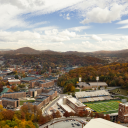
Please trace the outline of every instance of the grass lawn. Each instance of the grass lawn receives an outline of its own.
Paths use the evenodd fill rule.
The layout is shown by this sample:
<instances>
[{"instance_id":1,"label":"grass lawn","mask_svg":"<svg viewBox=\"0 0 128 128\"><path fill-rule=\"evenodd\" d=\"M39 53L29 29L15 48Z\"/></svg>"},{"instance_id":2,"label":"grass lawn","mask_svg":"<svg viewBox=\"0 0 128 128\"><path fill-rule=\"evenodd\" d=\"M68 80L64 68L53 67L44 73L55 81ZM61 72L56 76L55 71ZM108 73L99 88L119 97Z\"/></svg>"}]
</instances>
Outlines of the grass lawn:
<instances>
[{"instance_id":1,"label":"grass lawn","mask_svg":"<svg viewBox=\"0 0 128 128\"><path fill-rule=\"evenodd\" d=\"M23 105L24 102L30 102L31 103L35 101L36 100L23 100L25 101L20 101L20 105Z\"/></svg>"},{"instance_id":2,"label":"grass lawn","mask_svg":"<svg viewBox=\"0 0 128 128\"><path fill-rule=\"evenodd\" d=\"M128 98L123 96L114 96L115 98L119 97L117 98L123 99L127 99L128 102Z\"/></svg>"},{"instance_id":3,"label":"grass lawn","mask_svg":"<svg viewBox=\"0 0 128 128\"><path fill-rule=\"evenodd\" d=\"M110 91L111 92L120 94L126 96L128 95L127 90L128 92L128 90L124 89L117 89Z\"/></svg>"},{"instance_id":4,"label":"grass lawn","mask_svg":"<svg viewBox=\"0 0 128 128\"><path fill-rule=\"evenodd\" d=\"M79 89L75 89L75 92L79 92L81 90Z\"/></svg>"},{"instance_id":5,"label":"grass lawn","mask_svg":"<svg viewBox=\"0 0 128 128\"><path fill-rule=\"evenodd\" d=\"M114 113L118 112L119 103L122 103L118 100L110 100L112 101L108 100L110 101L102 101L98 102L84 103L85 104L89 107L95 111L99 113L109 114L110 113Z\"/></svg>"}]
</instances>

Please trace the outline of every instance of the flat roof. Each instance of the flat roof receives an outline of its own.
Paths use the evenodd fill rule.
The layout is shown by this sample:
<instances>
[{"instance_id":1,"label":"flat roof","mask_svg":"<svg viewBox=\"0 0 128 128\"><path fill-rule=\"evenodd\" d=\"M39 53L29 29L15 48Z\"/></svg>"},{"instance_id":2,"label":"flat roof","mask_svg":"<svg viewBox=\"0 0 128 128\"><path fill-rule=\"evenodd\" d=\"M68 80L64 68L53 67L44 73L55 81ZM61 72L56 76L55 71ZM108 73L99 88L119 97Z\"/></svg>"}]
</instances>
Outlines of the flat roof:
<instances>
[{"instance_id":1,"label":"flat roof","mask_svg":"<svg viewBox=\"0 0 128 128\"><path fill-rule=\"evenodd\" d=\"M55 93L56 92L52 90L48 92L43 92L40 94L44 95L42 94L47 95L51 95Z\"/></svg>"},{"instance_id":2,"label":"flat roof","mask_svg":"<svg viewBox=\"0 0 128 128\"><path fill-rule=\"evenodd\" d=\"M63 108L67 111L70 112L74 112L75 114L75 111L67 105L65 104L63 104L63 99L62 98L58 100L60 101L56 102Z\"/></svg>"},{"instance_id":3,"label":"flat roof","mask_svg":"<svg viewBox=\"0 0 128 128\"><path fill-rule=\"evenodd\" d=\"M88 122L84 127L85 128L126 128L126 127L116 123L103 119L99 118L95 118L97 119L90 119L92 120Z\"/></svg>"},{"instance_id":4,"label":"flat roof","mask_svg":"<svg viewBox=\"0 0 128 128\"><path fill-rule=\"evenodd\" d=\"M38 79L34 77L27 77L20 79L23 80L28 81Z\"/></svg>"},{"instance_id":5,"label":"flat roof","mask_svg":"<svg viewBox=\"0 0 128 128\"><path fill-rule=\"evenodd\" d=\"M38 105L42 102L36 101L31 104L35 105Z\"/></svg>"},{"instance_id":6,"label":"flat roof","mask_svg":"<svg viewBox=\"0 0 128 128\"><path fill-rule=\"evenodd\" d=\"M69 102L71 102L77 106L80 107L85 106L85 105L75 98L74 97L66 96L67 99L71 101Z\"/></svg>"},{"instance_id":7,"label":"flat roof","mask_svg":"<svg viewBox=\"0 0 128 128\"><path fill-rule=\"evenodd\" d=\"M12 101L17 101L19 99L15 99L3 97L2 96L1 100L5 100Z\"/></svg>"},{"instance_id":8,"label":"flat roof","mask_svg":"<svg viewBox=\"0 0 128 128\"><path fill-rule=\"evenodd\" d=\"M11 79L13 80L8 80L8 82L20 82L20 80L18 79Z\"/></svg>"},{"instance_id":9,"label":"flat roof","mask_svg":"<svg viewBox=\"0 0 128 128\"><path fill-rule=\"evenodd\" d=\"M22 92L7 92L4 94L9 94L20 93L25 93L25 91L20 91Z\"/></svg>"},{"instance_id":10,"label":"flat roof","mask_svg":"<svg viewBox=\"0 0 128 128\"><path fill-rule=\"evenodd\" d=\"M36 102L37 101L43 101L49 97L50 96L37 96Z\"/></svg>"}]
</instances>

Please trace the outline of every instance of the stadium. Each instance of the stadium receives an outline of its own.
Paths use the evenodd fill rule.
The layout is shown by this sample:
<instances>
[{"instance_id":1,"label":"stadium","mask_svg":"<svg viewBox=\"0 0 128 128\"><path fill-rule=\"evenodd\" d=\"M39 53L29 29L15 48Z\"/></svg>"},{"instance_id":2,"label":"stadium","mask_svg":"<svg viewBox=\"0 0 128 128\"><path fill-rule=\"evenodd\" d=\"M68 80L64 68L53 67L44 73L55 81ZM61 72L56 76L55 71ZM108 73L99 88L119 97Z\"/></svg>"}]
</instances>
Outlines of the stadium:
<instances>
[{"instance_id":1,"label":"stadium","mask_svg":"<svg viewBox=\"0 0 128 128\"><path fill-rule=\"evenodd\" d=\"M121 101L117 99L113 99L108 91L104 90L95 90L97 91L86 92L84 91L80 92L76 92L75 97L76 95L77 100L78 99L84 104L91 109L91 111L99 113L109 114L112 113L116 113L118 112L119 104L120 102L121 104Z\"/></svg>"}]
</instances>

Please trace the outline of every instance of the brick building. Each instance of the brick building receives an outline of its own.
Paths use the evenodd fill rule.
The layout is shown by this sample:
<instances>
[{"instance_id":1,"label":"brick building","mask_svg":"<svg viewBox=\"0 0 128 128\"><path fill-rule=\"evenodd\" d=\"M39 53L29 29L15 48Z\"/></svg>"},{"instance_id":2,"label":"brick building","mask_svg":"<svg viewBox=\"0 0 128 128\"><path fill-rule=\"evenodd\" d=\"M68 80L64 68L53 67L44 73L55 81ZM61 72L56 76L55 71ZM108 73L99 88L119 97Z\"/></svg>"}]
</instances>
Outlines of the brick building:
<instances>
[{"instance_id":1,"label":"brick building","mask_svg":"<svg viewBox=\"0 0 128 128\"><path fill-rule=\"evenodd\" d=\"M69 96L65 96L61 99L59 100L57 104L65 111L72 112L70 111L77 113L78 115L79 112L84 110L85 109L85 105L75 98L70 95Z\"/></svg>"},{"instance_id":2,"label":"brick building","mask_svg":"<svg viewBox=\"0 0 128 128\"><path fill-rule=\"evenodd\" d=\"M33 81L35 81L39 79L35 77L24 77L26 78L22 78L21 81L21 82L30 83Z\"/></svg>"},{"instance_id":3,"label":"brick building","mask_svg":"<svg viewBox=\"0 0 128 128\"><path fill-rule=\"evenodd\" d=\"M5 98L4 96L2 99L1 97L3 107L10 108L17 108L20 104L20 103L19 99Z\"/></svg>"},{"instance_id":4,"label":"brick building","mask_svg":"<svg viewBox=\"0 0 128 128\"><path fill-rule=\"evenodd\" d=\"M48 92L47 90L43 90L42 89L43 93L36 95L35 100L36 98L35 102L34 102L30 104L35 105L40 108L45 107L48 103L49 105L50 100L51 102L56 96L57 98L57 91L53 92L55 91L50 91ZM31 91L36 91L35 89L32 90L31 88ZM31 94L35 95L32 93L31 93ZM25 102L24 104L26 104ZM40 88L40 90L41 90L41 89ZM38 93L36 93L36 94L37 94ZM35 92L34 92L34 93L35 93Z\"/></svg>"},{"instance_id":5,"label":"brick building","mask_svg":"<svg viewBox=\"0 0 128 128\"><path fill-rule=\"evenodd\" d=\"M128 123L128 102L126 103L121 103L119 104L118 115L118 120L121 122Z\"/></svg>"},{"instance_id":6,"label":"brick building","mask_svg":"<svg viewBox=\"0 0 128 128\"><path fill-rule=\"evenodd\" d=\"M14 99L26 97L26 92L7 92L3 94L2 97L10 98Z\"/></svg>"},{"instance_id":7,"label":"brick building","mask_svg":"<svg viewBox=\"0 0 128 128\"><path fill-rule=\"evenodd\" d=\"M8 80L8 81L10 85L15 84L21 84L21 81L18 79L10 79L12 80Z\"/></svg>"},{"instance_id":8,"label":"brick building","mask_svg":"<svg viewBox=\"0 0 128 128\"><path fill-rule=\"evenodd\" d=\"M33 89L29 89L28 93L30 96L31 97L36 97L36 96L41 94L43 90L43 88L37 88Z\"/></svg>"},{"instance_id":9,"label":"brick building","mask_svg":"<svg viewBox=\"0 0 128 128\"><path fill-rule=\"evenodd\" d=\"M30 84L30 88L39 87L43 87L41 88L48 87L46 88L51 87L54 85L54 81L48 80L41 79L43 80L31 81Z\"/></svg>"},{"instance_id":10,"label":"brick building","mask_svg":"<svg viewBox=\"0 0 128 128\"><path fill-rule=\"evenodd\" d=\"M43 89L43 92L39 95L44 96L49 96L50 97L50 101L52 101L56 96L57 98L57 91L50 90L49 92L45 92Z\"/></svg>"},{"instance_id":11,"label":"brick building","mask_svg":"<svg viewBox=\"0 0 128 128\"><path fill-rule=\"evenodd\" d=\"M54 81L46 80L45 82L41 81L40 80L39 86L42 87L52 87L54 85Z\"/></svg>"}]
</instances>

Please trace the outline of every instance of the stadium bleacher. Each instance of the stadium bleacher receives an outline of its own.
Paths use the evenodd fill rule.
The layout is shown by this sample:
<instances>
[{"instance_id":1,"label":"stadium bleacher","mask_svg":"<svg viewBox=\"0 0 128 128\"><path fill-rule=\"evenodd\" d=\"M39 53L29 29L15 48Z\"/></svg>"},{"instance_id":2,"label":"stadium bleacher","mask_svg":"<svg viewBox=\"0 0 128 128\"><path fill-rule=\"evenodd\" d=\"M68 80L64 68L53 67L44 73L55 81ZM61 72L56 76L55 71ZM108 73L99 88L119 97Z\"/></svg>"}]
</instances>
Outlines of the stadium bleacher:
<instances>
[{"instance_id":1,"label":"stadium bleacher","mask_svg":"<svg viewBox=\"0 0 128 128\"><path fill-rule=\"evenodd\" d=\"M76 98L78 98L81 102L85 103L83 102L89 102L100 101L113 99L110 95L110 94L108 91L104 90L95 90L97 91L86 92L84 91L80 92L76 92L76 95L75 93Z\"/></svg>"}]
</instances>

